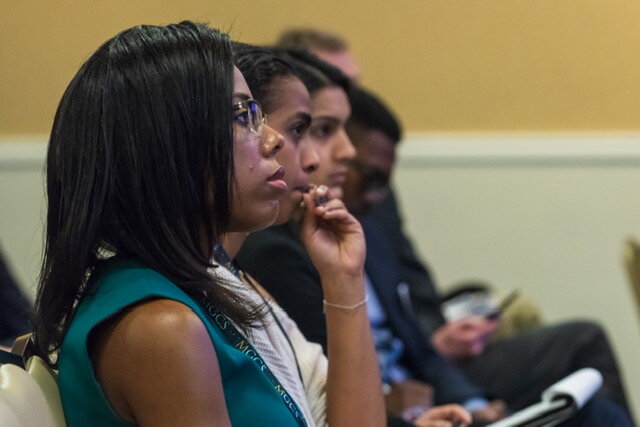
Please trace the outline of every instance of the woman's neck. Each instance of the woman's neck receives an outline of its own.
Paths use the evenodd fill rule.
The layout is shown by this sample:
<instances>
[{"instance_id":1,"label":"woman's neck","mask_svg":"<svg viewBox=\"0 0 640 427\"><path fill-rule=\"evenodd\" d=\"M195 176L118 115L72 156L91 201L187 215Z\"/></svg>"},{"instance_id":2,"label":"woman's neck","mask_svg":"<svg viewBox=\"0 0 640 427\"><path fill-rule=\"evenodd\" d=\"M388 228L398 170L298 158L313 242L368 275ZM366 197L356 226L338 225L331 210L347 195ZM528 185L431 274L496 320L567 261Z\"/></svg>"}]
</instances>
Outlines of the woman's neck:
<instances>
[{"instance_id":1,"label":"woman's neck","mask_svg":"<svg viewBox=\"0 0 640 427\"><path fill-rule=\"evenodd\" d=\"M242 245L249 233L245 232L231 232L223 235L221 240L222 246L228 255L231 260L233 260L241 249Z\"/></svg>"}]
</instances>

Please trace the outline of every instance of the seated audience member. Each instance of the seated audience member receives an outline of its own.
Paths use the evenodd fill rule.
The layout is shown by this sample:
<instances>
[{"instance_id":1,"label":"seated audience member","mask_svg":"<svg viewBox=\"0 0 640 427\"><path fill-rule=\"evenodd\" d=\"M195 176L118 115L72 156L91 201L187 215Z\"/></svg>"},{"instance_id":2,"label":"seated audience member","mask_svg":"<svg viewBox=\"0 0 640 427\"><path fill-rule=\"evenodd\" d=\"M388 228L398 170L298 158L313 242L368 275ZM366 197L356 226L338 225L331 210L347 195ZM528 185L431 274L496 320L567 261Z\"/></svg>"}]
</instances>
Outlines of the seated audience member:
<instances>
[{"instance_id":1,"label":"seated audience member","mask_svg":"<svg viewBox=\"0 0 640 427\"><path fill-rule=\"evenodd\" d=\"M298 65L296 73L291 63L295 61L266 48L237 44L235 46L235 63L243 74L253 95L262 105L269 118L269 126L282 135L285 143L275 157L287 172L284 177L288 190L279 200L279 209L275 224L285 223L293 215L300 216L305 214L300 204L305 196L305 204L312 203L313 198L326 196L326 187L315 190L315 194L303 195L313 186L310 182L309 174L318 168L318 155L309 137L309 127L311 123L311 101L310 94L301 80L310 81L322 77ZM254 287L261 292L277 327L282 327L294 353L316 424L324 424L325 384L335 378L345 374L333 369L334 378L327 377L327 361L320 346L306 341L294 323L269 295L253 280ZM470 421L470 416L461 407L449 406L433 408L422 414L413 422L420 426L434 426L443 421ZM247 234L231 233L224 237L224 246L228 256L233 259ZM323 220L329 219L331 215L345 215L340 199L333 199L323 205ZM352 309L331 308L339 313L327 313L327 326L330 327L330 322L341 321L335 314L351 315L353 310L365 310L364 304ZM329 346L336 349L355 344L353 340L341 343L338 334L328 331ZM326 295L338 295L333 287L345 285L331 280L321 282ZM306 249L318 256L321 235L317 235L306 242L313 247ZM340 366L334 357L345 357L337 351L329 352L329 366ZM390 419L388 424L399 425L400 420ZM249 278L236 266L239 275ZM306 215L303 220L307 222L314 218ZM332 86L327 78L324 86ZM340 264L334 260L331 264ZM331 247L324 247L329 252Z\"/></svg>"},{"instance_id":2,"label":"seated audience member","mask_svg":"<svg viewBox=\"0 0 640 427\"><path fill-rule=\"evenodd\" d=\"M401 215L397 200L393 188L389 185L387 189L387 194L379 205L373 207L369 216L384 229L397 255L402 278L409 286L410 294L414 310L421 327L429 334L438 326L442 324L443 318L440 312L440 299L429 272L425 265L416 253L410 240L404 233ZM282 48L307 50L336 67L352 78L359 78L361 72L352 52L350 51L346 40L337 34L309 28L295 28L283 32L280 36L277 45ZM340 58L349 58L345 60Z\"/></svg>"},{"instance_id":3,"label":"seated audience member","mask_svg":"<svg viewBox=\"0 0 640 427\"><path fill-rule=\"evenodd\" d=\"M283 169L274 156L284 145L283 137L268 126L241 73L234 67L230 40L219 31L189 21L174 25L133 27L108 40L85 62L67 88L56 113L47 156L47 190L48 208L45 255L36 308L35 341L41 355L58 365L60 392L68 425L153 425L316 426L292 350L282 347L283 340L255 289L225 268L221 243L226 232L248 233L270 225L278 215L279 200L287 191ZM337 310L326 318L338 358L328 367L326 422L337 425L384 425L384 412L381 386L366 312L361 309L345 313ZM339 304L350 304L364 298L363 268L364 242L361 227L337 200L330 213L316 207L307 194L305 230L315 238L308 248Z\"/></svg>"},{"instance_id":4,"label":"seated audience member","mask_svg":"<svg viewBox=\"0 0 640 427\"><path fill-rule=\"evenodd\" d=\"M483 350L495 325L495 321L478 316L467 319L469 326L464 332L474 337L465 349L468 353L460 361L452 357L473 382L485 388L492 395L499 396L508 402L512 408L519 408L539 401L543 389L580 368L591 367L598 369L605 377L605 386L597 399L575 422L594 422L619 416L623 423L626 416L621 408L609 410L609 403L599 401L615 400L621 390L611 389L612 385L620 387L618 371L608 343L602 332L596 335L587 323L573 323L542 328L529 333L523 333L515 338L496 341ZM378 98L363 89L355 88L350 95L352 114L347 126L347 130L356 148L357 156L352 165L344 190L344 200L350 210L365 224L370 220L367 215L384 198L394 166L397 143L400 139L400 127L392 114ZM389 294L406 295L403 285L396 281L383 284ZM475 372L466 369L478 353L477 358L493 357L475 368ZM365 236L368 240L375 230L381 231L381 227L373 221L365 228ZM388 239L379 250L386 253L387 258L394 257L389 252L390 244ZM438 345L435 335L432 340L437 349ZM522 402L519 407L513 402ZM410 301L405 300L409 309ZM592 405L600 409L594 411Z\"/></svg>"},{"instance_id":5,"label":"seated audience member","mask_svg":"<svg viewBox=\"0 0 640 427\"><path fill-rule=\"evenodd\" d=\"M412 372L408 369L406 362L411 352L416 350L416 346L407 346L408 353L403 353L407 335L398 334L398 324L412 324L412 319L402 309L401 296L396 292L397 276L393 276L394 266L393 257L385 251L388 243L382 233L376 233L376 224L369 223L366 217L361 217L367 240L367 260L365 266L369 284L369 310L380 356L382 352L383 379L388 380L411 378ZM361 162L359 157L354 166L344 189L346 200L353 203L352 209L364 214L370 206L378 202L384 194L384 189L391 172L396 143L399 139L399 128L396 124L396 131L387 132L376 129L372 138L367 139L367 152ZM303 330L306 326L317 333L321 330L318 324L308 324L313 315L313 311L322 297L319 287L313 284L313 272L306 269L304 259L299 253L298 269L293 271L293 279L298 287L287 287L294 296L289 298L291 304L301 306L307 316L297 319ZM260 254L288 253L286 259L292 264L295 241L295 228L280 230L276 227L254 235L247 241L249 258L260 259ZM609 402L596 399L579 417L571 422L575 425L588 425L596 420L598 425L604 420L615 420L618 425L625 425L628 421L624 412ZM370 122L383 127L391 123L392 128L395 121L379 102L374 108L381 108L387 116L376 115ZM278 259L272 257L268 266L263 265L260 271L254 270L256 276L267 272ZM318 173L322 173L323 165L321 160L320 169L311 176L319 182L331 183L330 179L318 179ZM271 288L267 282L263 285L276 296L279 287ZM354 113L357 118L357 111L364 105L354 102ZM365 104L370 107L377 99L368 97ZM426 337L420 336L417 342L428 343ZM354 120L350 120L349 131L353 130ZM354 192L363 197L353 198ZM436 384L436 397L439 390Z\"/></svg>"},{"instance_id":6,"label":"seated audience member","mask_svg":"<svg viewBox=\"0 0 640 427\"><path fill-rule=\"evenodd\" d=\"M239 253L237 258L243 269L253 275L298 324L307 339L320 343L327 349L327 333L323 311L330 312L331 306L323 307L323 293L320 277L305 249L300 236L300 217L287 223L249 236ZM346 93L335 83L329 85L325 82L327 78L340 83L345 79L339 71L313 57L297 52L297 57L303 68L313 70L304 81L311 94L312 115L313 119L309 136L314 143L320 159L319 168L310 175L329 187L332 195L339 196L347 176L349 164L355 156L355 151L345 131L345 125L351 113ZM479 389L465 380L461 373L438 355L422 337L413 323L407 322L402 316L394 316L393 320L403 337L413 347L407 353L413 378L435 386L435 403L465 403L473 409L473 405L481 405L486 418L498 418L502 413L498 402L495 406L487 406L483 396ZM386 380L395 384L395 393L402 393L404 381L391 377ZM327 302L333 302L325 295ZM396 375L391 368L390 375ZM390 363L383 363L383 368Z\"/></svg>"},{"instance_id":7,"label":"seated audience member","mask_svg":"<svg viewBox=\"0 0 640 427\"><path fill-rule=\"evenodd\" d=\"M19 288L10 271L7 263L0 252L0 345L6 348L10 348L15 338L19 335L29 332L29 323L31 312L30 304Z\"/></svg>"},{"instance_id":8,"label":"seated audience member","mask_svg":"<svg viewBox=\"0 0 640 427\"><path fill-rule=\"evenodd\" d=\"M397 258L403 282L408 284L410 308L416 316L421 328L431 339L434 346L440 354L451 360L455 360L473 382L482 385L491 395L510 396L507 400L511 408L519 409L537 400L545 384L538 380L546 375L550 381L555 381L567 373L584 366L594 366L603 373L605 381L601 394L613 399L616 403L628 410L627 400L615 358L606 335L599 325L586 321L573 321L533 330L514 337L493 342L487 332L498 325L483 318L469 318L454 322L446 322L440 308L441 298L427 268L415 251L411 242L404 232L399 207L393 190L388 184L385 189L386 195L377 205L372 205L368 216L386 235ZM283 46L309 50L346 72L360 75L360 69L343 38L335 34L309 29L294 29L283 32L278 43ZM508 366L511 371L526 372L532 374L515 383L497 373L504 372L504 366ZM536 351L545 353L543 359L535 361L541 372L531 370L532 358L537 356ZM528 357L512 358L513 350L517 349Z\"/></svg>"}]
</instances>

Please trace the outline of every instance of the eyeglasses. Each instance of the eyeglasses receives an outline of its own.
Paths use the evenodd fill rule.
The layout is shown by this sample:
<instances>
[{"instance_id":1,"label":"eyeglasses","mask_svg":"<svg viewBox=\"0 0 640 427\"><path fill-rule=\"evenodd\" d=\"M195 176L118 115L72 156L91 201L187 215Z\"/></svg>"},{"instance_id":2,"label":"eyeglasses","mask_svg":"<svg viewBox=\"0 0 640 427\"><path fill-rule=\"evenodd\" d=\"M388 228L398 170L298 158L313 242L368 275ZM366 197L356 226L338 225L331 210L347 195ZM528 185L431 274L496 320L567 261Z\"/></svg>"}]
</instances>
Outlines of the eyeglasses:
<instances>
[{"instance_id":1,"label":"eyeglasses","mask_svg":"<svg viewBox=\"0 0 640 427\"><path fill-rule=\"evenodd\" d=\"M267 115L263 113L262 108L258 101L251 99L247 99L233 105L234 116L233 120L240 125L247 128L252 132L260 136L262 133L263 125L266 123Z\"/></svg>"}]
</instances>

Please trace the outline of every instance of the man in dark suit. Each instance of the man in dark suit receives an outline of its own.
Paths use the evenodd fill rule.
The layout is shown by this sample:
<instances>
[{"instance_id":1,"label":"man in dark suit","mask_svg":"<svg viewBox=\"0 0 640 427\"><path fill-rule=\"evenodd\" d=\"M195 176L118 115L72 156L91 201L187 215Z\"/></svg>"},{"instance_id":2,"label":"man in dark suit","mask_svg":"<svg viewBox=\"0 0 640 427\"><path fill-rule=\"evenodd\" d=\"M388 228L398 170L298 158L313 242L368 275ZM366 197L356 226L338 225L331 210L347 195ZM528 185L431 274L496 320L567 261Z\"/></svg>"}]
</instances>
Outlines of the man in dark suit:
<instances>
[{"instance_id":1,"label":"man in dark suit","mask_svg":"<svg viewBox=\"0 0 640 427\"><path fill-rule=\"evenodd\" d=\"M417 257L402 230L400 217L393 197L382 200L389 189L388 185L394 164L396 143L399 139L399 126L389 111L376 97L362 90L354 90L351 95L352 115L348 125L348 131L356 148L357 156L344 189L344 200L351 211L367 218L379 232L386 235L385 251L394 255L399 266L401 279L408 289L401 292L406 295L407 310L421 314L423 327L437 351L461 369L471 381L483 387L491 394L504 398L512 409L519 409L537 401L542 391L552 383L583 367L594 367L604 375L604 383L600 395L612 400L626 409L626 401L616 362L605 334L599 326L590 322L568 322L541 328L506 339L491 341L490 332L499 324L496 320L474 316L446 323L439 307L440 300L428 271Z\"/></svg>"},{"instance_id":2,"label":"man in dark suit","mask_svg":"<svg viewBox=\"0 0 640 427\"><path fill-rule=\"evenodd\" d=\"M388 183L395 159L395 145L400 139L400 128L392 114L376 99L367 99L365 95L363 104L354 107L349 133L357 146L357 159L352 168L346 198L351 210L367 216L378 230L384 233L387 239L386 252L395 256L403 282L398 287L405 310L415 315L422 330L432 341L439 353L457 364L475 383L484 385L492 395L507 396L512 409L522 407L538 399L541 391L546 385L583 366L595 366L603 373L605 382L601 394L608 397L602 402L594 402L587 411L583 410L578 423L593 419L592 414L598 414L602 425L620 424L604 422L609 404L609 397L627 409L627 404L616 363L606 336L599 326L591 322L570 322L537 329L509 340L490 341L488 332L498 324L484 319L468 318L455 322L446 322L440 309L440 297L425 264L416 254L410 241L404 233L401 216L395 196ZM309 50L341 70L356 81L360 75L360 68L348 48L347 42L339 35L307 28L290 29L282 34L278 42L280 46Z\"/></svg>"},{"instance_id":3,"label":"man in dark suit","mask_svg":"<svg viewBox=\"0 0 640 427\"><path fill-rule=\"evenodd\" d=\"M439 300L427 271L413 252L409 241L401 232L400 216L379 215L382 211L371 213L372 208L379 205L387 209L394 206L394 199L388 197L388 185L395 158L395 146L400 137L399 126L387 109L374 96L356 89L351 95L353 114L348 127L350 136L356 141L357 159L352 161L348 179L344 188L344 197L351 211L359 215L367 238L367 261L365 266L370 295L368 306L378 349L383 378L390 383L411 379L427 382L434 386L437 403L456 402L484 409L485 418L498 418L502 408L489 405L484 393L467 379L469 365L454 357L444 357L434 350L428 337L421 332L412 313L410 289L406 281L422 279L422 286L430 289L436 328L443 323L439 308ZM475 329L471 331L475 344L459 346L458 351L476 351L480 361L486 353L486 367L475 375L481 384L498 396L525 406L538 400L542 389L564 376L584 366L594 366L613 379L612 384L620 383L607 340L599 329L583 323L567 324L545 329L502 345L487 344L489 334L496 324L479 322L484 330ZM294 222L250 236L238 258L243 267L257 278L297 322L309 340L326 344L326 335L322 313L322 293L317 275L297 236L296 226ZM626 414L605 398L595 400L574 422L586 425L596 419L600 422L616 418L616 424L627 423ZM566 335L580 332L576 340ZM535 387L535 395L524 387ZM537 359L555 362L538 364ZM398 233L387 233L395 227Z\"/></svg>"},{"instance_id":4,"label":"man in dark suit","mask_svg":"<svg viewBox=\"0 0 640 427\"><path fill-rule=\"evenodd\" d=\"M297 323L307 339L321 344L326 350L326 331L322 303L323 298L318 275L298 236L295 221L252 234L248 237L236 259L243 270L251 274L278 302ZM393 288L376 285L398 279L398 267L392 259L388 259L379 239L385 242L385 237L369 227L370 222L366 220L362 222L367 236L367 257L365 269L380 300L389 314L388 318L394 331L401 339L405 347L405 353L402 358L403 365L413 376L434 386L437 403L462 403L468 399L483 396L482 390L467 381L459 371L435 352L410 318L405 316L399 296Z\"/></svg>"}]
</instances>

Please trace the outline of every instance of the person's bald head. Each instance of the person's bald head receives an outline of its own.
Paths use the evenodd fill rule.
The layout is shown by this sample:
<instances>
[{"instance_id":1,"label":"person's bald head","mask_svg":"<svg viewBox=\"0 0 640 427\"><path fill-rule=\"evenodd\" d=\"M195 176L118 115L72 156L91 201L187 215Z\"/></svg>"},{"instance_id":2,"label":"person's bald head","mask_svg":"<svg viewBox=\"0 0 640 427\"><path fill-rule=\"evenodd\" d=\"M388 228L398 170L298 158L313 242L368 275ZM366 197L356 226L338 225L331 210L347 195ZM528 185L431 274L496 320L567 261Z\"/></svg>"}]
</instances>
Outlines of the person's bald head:
<instances>
[{"instance_id":1,"label":"person's bald head","mask_svg":"<svg viewBox=\"0 0 640 427\"><path fill-rule=\"evenodd\" d=\"M330 32L307 28L299 28L284 31L276 43L277 47L285 49L301 49L308 50L327 62L339 69L353 81L358 81L361 77L361 70L349 48L348 44L345 39L338 35Z\"/></svg>"}]
</instances>

